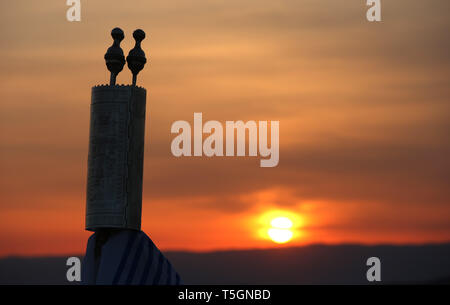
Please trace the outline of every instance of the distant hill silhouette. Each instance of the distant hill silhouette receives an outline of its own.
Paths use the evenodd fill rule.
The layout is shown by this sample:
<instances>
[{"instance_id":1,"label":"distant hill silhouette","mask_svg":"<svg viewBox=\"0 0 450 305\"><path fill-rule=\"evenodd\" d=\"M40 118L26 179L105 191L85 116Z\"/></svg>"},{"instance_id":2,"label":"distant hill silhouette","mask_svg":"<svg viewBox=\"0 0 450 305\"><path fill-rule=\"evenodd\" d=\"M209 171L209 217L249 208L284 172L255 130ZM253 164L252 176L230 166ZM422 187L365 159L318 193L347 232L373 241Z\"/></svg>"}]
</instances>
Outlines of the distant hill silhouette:
<instances>
[{"instance_id":1,"label":"distant hill silhouette","mask_svg":"<svg viewBox=\"0 0 450 305\"><path fill-rule=\"evenodd\" d=\"M186 284L367 284L366 275L367 268L365 263L368 257L375 256L380 257L382 283L404 284L427 283L450 284L450 244L440 244L438 245L408 246L399 246L381 245L377 246L343 245L330 246L326 245L316 245L277 249L222 251L204 253L182 252L164 252L178 271ZM0 259L0 284L71 284L66 281L66 257L27 258L13 257Z\"/></svg>"}]
</instances>

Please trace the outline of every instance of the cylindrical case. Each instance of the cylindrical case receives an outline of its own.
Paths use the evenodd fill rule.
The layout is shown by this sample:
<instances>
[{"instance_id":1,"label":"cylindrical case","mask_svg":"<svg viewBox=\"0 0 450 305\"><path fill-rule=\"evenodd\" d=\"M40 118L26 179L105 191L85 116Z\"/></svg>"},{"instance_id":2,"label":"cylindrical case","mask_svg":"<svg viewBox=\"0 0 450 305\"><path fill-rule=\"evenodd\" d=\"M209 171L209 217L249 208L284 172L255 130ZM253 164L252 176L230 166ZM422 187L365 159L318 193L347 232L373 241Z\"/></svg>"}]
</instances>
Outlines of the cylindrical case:
<instances>
[{"instance_id":1,"label":"cylindrical case","mask_svg":"<svg viewBox=\"0 0 450 305\"><path fill-rule=\"evenodd\" d=\"M105 85L92 88L87 184L86 207L86 229L93 231L102 228L132 229L140 231L141 225L143 168L145 124L146 98L146 90L141 87L120 85L111 86Z\"/></svg>"}]
</instances>

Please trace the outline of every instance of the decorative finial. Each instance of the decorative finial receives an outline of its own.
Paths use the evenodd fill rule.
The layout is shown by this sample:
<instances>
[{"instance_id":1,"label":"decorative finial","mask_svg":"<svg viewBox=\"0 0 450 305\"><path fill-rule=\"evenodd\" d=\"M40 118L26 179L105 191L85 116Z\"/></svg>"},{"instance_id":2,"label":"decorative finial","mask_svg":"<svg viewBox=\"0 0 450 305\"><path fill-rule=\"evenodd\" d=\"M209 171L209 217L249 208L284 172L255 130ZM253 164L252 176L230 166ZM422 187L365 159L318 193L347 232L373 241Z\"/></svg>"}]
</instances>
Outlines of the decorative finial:
<instances>
[{"instance_id":1,"label":"decorative finial","mask_svg":"<svg viewBox=\"0 0 450 305\"><path fill-rule=\"evenodd\" d=\"M135 46L129 53L127 57L127 64L133 75L132 83L134 87L136 85L136 81L137 75L144 67L146 60L145 54L141 47L141 42L145 37L145 33L142 29L138 29L133 32L133 36L136 42Z\"/></svg>"},{"instance_id":2,"label":"decorative finial","mask_svg":"<svg viewBox=\"0 0 450 305\"><path fill-rule=\"evenodd\" d=\"M116 77L122 70L125 63L125 58L122 50L120 46L121 41L124 39L124 33L121 29L116 27L111 31L111 35L114 40L112 46L108 48L107 52L104 56L108 70L111 72L110 81L111 86L115 85L116 81Z\"/></svg>"}]
</instances>

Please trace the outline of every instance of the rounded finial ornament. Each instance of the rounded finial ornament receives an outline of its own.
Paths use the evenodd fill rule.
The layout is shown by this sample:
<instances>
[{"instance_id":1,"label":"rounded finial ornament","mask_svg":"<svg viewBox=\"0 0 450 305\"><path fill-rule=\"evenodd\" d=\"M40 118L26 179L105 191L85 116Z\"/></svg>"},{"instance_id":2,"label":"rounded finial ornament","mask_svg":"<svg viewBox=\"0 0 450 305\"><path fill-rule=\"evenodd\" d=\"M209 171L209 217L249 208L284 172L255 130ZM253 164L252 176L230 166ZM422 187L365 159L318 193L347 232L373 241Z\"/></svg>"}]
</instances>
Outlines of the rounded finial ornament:
<instances>
[{"instance_id":1,"label":"rounded finial ornament","mask_svg":"<svg viewBox=\"0 0 450 305\"><path fill-rule=\"evenodd\" d=\"M144 30L138 29L133 32L133 37L135 40L135 46L129 53L127 57L127 64L133 75L133 85L136 85L137 74L143 69L146 62L145 52L142 50L141 45L142 40L144 40L146 36Z\"/></svg>"},{"instance_id":2,"label":"rounded finial ornament","mask_svg":"<svg viewBox=\"0 0 450 305\"><path fill-rule=\"evenodd\" d=\"M125 63L125 59L123 51L120 46L121 41L124 39L124 33L121 28L116 27L111 31L111 35L113 39L113 44L108 49L104 56L106 63L107 68L111 73L110 85L115 85L116 77L123 69Z\"/></svg>"}]
</instances>

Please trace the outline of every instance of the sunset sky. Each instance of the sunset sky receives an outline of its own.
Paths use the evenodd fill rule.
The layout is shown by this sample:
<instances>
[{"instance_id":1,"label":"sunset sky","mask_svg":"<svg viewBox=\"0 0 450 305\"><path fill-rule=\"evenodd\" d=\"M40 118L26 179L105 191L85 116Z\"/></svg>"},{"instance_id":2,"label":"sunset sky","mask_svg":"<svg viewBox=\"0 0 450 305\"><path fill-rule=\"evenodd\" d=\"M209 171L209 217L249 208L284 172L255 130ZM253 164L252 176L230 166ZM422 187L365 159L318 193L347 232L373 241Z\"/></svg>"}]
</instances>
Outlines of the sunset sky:
<instances>
[{"instance_id":1,"label":"sunset sky","mask_svg":"<svg viewBox=\"0 0 450 305\"><path fill-rule=\"evenodd\" d=\"M382 1L382 22L367 22L365 1L303 0L138 1L82 0L81 22L67 22L65 0L34 1L16 0L0 2L0 255L63 255L83 252L90 233L84 230L84 223L91 86L110 81L103 57L112 42L109 31L118 25L126 32L122 47L126 55L133 46L132 31L140 27L148 34L142 45L149 61L138 77L138 84L147 89L147 106L142 228L162 250L202 250L281 247L260 234L268 228L268 214L293 215L295 230L294 239L286 245L357 243L430 243L450 241L450 41L448 37L450 0L410 0ZM193 112L203 112L203 120L280 121L280 161L276 168L260 168L259 157L174 157L170 151L172 123L178 120L193 122ZM131 72L126 68L118 77L118 83L131 83Z\"/></svg>"}]
</instances>

